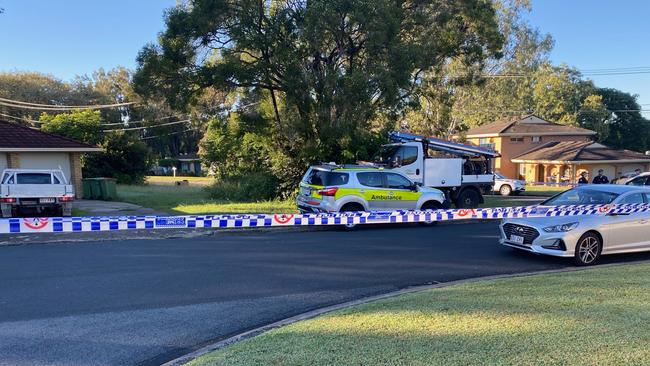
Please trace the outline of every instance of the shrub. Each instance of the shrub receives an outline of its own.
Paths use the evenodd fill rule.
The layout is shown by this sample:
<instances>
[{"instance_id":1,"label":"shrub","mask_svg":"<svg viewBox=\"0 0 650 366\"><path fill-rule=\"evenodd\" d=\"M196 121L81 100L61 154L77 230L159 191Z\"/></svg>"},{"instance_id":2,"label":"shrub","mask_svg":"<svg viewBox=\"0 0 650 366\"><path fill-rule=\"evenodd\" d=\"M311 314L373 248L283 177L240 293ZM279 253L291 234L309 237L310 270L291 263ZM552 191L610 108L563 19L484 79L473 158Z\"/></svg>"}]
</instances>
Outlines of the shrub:
<instances>
[{"instance_id":1,"label":"shrub","mask_svg":"<svg viewBox=\"0 0 650 366\"><path fill-rule=\"evenodd\" d=\"M136 138L123 133L114 133L107 136L102 146L104 151L100 153L91 154L86 157L84 167L84 176L89 177L107 177L116 178L118 183L127 184L142 184L152 165L152 155L148 146L144 143Z\"/></svg>"},{"instance_id":2,"label":"shrub","mask_svg":"<svg viewBox=\"0 0 650 366\"><path fill-rule=\"evenodd\" d=\"M206 188L210 197L214 199L241 202L252 202L266 200L270 200L276 198L278 194L277 189L278 183L276 178L272 175L266 173L256 172L245 175L229 176L220 179L210 186Z\"/></svg>"}]
</instances>

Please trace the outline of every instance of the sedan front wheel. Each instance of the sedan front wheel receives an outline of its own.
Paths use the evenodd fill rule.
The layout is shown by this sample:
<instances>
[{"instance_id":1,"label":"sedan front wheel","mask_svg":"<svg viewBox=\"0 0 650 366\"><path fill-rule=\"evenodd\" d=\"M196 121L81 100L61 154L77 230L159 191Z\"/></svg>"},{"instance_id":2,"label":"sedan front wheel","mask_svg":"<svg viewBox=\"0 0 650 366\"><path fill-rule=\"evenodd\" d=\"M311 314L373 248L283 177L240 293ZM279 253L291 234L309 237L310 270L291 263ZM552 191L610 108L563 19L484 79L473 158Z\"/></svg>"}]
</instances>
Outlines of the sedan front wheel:
<instances>
[{"instance_id":1,"label":"sedan front wheel","mask_svg":"<svg viewBox=\"0 0 650 366\"><path fill-rule=\"evenodd\" d=\"M600 237L594 233L586 233L579 239L575 249L574 260L577 265L582 266L592 265L597 261L601 254L602 248L602 241Z\"/></svg>"}]
</instances>

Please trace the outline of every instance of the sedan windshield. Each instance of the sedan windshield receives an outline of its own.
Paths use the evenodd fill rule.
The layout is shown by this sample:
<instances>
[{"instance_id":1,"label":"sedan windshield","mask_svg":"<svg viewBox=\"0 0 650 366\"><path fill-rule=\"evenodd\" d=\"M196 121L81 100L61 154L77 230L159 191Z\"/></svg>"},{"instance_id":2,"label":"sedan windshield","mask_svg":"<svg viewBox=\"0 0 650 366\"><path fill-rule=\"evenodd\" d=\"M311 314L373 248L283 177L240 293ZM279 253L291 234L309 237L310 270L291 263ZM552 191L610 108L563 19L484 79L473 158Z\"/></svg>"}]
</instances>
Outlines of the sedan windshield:
<instances>
[{"instance_id":1,"label":"sedan windshield","mask_svg":"<svg viewBox=\"0 0 650 366\"><path fill-rule=\"evenodd\" d=\"M580 188L575 188L559 194L543 202L542 205L554 206L565 205L581 205L604 204L608 204L614 201L618 195L614 193L596 190Z\"/></svg>"}]
</instances>

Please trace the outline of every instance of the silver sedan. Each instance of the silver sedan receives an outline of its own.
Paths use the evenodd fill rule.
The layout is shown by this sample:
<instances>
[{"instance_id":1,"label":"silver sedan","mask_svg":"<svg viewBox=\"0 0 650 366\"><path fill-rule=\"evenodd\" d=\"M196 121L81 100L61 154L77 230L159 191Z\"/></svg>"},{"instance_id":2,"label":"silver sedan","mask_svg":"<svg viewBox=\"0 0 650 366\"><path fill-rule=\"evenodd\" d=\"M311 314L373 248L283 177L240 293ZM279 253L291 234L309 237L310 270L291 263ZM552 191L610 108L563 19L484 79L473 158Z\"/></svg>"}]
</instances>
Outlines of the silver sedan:
<instances>
[{"instance_id":1,"label":"silver sedan","mask_svg":"<svg viewBox=\"0 0 650 366\"><path fill-rule=\"evenodd\" d=\"M572 257L578 265L593 265L603 254L626 253L650 250L650 212L637 212L633 213L598 215L566 216L511 219L503 219L500 225L500 244L538 254L562 257ZM617 185L583 185L561 193L540 204L540 207L566 205L615 204L637 204L650 203L650 189L640 187Z\"/></svg>"}]
</instances>

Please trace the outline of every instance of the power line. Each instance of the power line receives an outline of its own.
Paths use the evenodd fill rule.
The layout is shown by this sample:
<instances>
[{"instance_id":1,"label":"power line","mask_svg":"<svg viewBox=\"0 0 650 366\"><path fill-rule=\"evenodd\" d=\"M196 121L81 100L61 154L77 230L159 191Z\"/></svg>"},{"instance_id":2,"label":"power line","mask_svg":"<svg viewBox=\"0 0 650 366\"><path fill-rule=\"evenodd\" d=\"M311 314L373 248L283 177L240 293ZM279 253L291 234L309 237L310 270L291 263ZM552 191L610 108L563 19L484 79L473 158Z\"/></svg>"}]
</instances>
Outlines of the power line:
<instances>
[{"instance_id":1,"label":"power line","mask_svg":"<svg viewBox=\"0 0 650 366\"><path fill-rule=\"evenodd\" d=\"M166 116L168 117L163 117L155 119L148 121L148 120L128 121L116 122L106 123L100 124L103 126L114 126L118 125L131 124L148 122L152 122L159 121L172 118L174 118L177 116Z\"/></svg>"},{"instance_id":2,"label":"power line","mask_svg":"<svg viewBox=\"0 0 650 366\"><path fill-rule=\"evenodd\" d=\"M639 67L610 68L594 69L564 69L567 70L574 70L578 72L583 76L597 76L620 75L650 74L650 66L643 66ZM483 74L479 75L486 78L527 78L536 77L535 73L529 73L511 72L513 73L503 72L505 73ZM470 75L468 74L452 74L448 75L442 75L439 77L462 77Z\"/></svg>"},{"instance_id":3,"label":"power line","mask_svg":"<svg viewBox=\"0 0 650 366\"><path fill-rule=\"evenodd\" d=\"M120 129L116 129L102 130L102 132L111 132L124 131L141 130L151 128L166 126L184 123L190 122L191 120L190 119L186 119L186 120L170 122L166 123L153 125L149 126L136 127Z\"/></svg>"},{"instance_id":4,"label":"power line","mask_svg":"<svg viewBox=\"0 0 650 366\"><path fill-rule=\"evenodd\" d=\"M160 135L151 136L140 138L140 140L146 140L151 139L168 136L173 135L180 134L184 133L198 130L198 128L191 128L193 129L188 129L181 131L174 132Z\"/></svg>"},{"instance_id":5,"label":"power line","mask_svg":"<svg viewBox=\"0 0 650 366\"><path fill-rule=\"evenodd\" d=\"M176 116L168 116L150 120L126 121L119 122L103 123L99 126L113 126L129 124L152 122L160 121L168 119L178 117ZM0 115L7 118L11 118L31 123L39 124L43 124L47 122L35 120L25 118L11 115L3 113L0 113Z\"/></svg>"},{"instance_id":6,"label":"power line","mask_svg":"<svg viewBox=\"0 0 650 366\"><path fill-rule=\"evenodd\" d=\"M34 110L63 111L81 109L104 109L120 107L136 104L135 102L119 103L110 104L90 105L81 106L63 105L51 105L32 103L17 101L5 98L0 98L0 105L13 108Z\"/></svg>"},{"instance_id":7,"label":"power line","mask_svg":"<svg viewBox=\"0 0 650 366\"><path fill-rule=\"evenodd\" d=\"M0 113L0 117L1 116L9 118L12 118L23 121L33 123L43 123L38 121L15 116L2 113Z\"/></svg>"}]
</instances>

